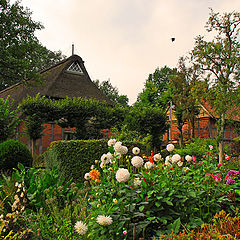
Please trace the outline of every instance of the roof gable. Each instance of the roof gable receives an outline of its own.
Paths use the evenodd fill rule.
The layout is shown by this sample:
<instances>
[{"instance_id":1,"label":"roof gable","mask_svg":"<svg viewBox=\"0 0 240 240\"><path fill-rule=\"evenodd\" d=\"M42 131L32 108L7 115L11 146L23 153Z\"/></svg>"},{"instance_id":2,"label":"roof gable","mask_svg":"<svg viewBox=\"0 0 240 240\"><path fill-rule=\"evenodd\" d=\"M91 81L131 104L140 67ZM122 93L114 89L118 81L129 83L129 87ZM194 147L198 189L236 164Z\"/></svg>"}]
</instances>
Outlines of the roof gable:
<instances>
[{"instance_id":1,"label":"roof gable","mask_svg":"<svg viewBox=\"0 0 240 240\"><path fill-rule=\"evenodd\" d=\"M0 91L0 97L6 98L8 95L15 100L15 106L28 96L35 96L38 92L42 96L52 97L57 99L61 98L65 98L67 96L72 98L73 97L93 98L100 101L105 101L110 104L113 104L109 98L98 89L96 85L92 82L84 65L82 58L76 55L73 55L68 58L60 62L55 65L44 70L40 72L41 85L31 84L34 86L29 86L22 83L19 83ZM34 82L30 80L29 83Z\"/></svg>"}]
</instances>

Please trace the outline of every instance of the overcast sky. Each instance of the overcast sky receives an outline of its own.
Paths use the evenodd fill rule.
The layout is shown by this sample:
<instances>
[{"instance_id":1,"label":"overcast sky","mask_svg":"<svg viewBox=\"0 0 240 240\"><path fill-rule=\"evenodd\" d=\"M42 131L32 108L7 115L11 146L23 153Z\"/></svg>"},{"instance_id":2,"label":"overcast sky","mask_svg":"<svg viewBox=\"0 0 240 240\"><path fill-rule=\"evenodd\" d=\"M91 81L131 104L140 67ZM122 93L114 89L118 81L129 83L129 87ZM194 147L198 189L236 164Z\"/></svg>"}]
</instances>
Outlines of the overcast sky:
<instances>
[{"instance_id":1,"label":"overcast sky","mask_svg":"<svg viewBox=\"0 0 240 240\"><path fill-rule=\"evenodd\" d=\"M186 55L194 47L194 38L198 35L207 35L204 27L209 15L209 6L216 12L224 13L222 12L240 11L240 0L87 0L22 0L22 5L28 7L33 12L32 16L34 20L39 21L44 25L45 29L37 32L37 36L42 44L53 51L61 50L67 57L71 55L71 47L73 42L75 46L75 54L80 55L85 62L85 66L92 80L98 79L102 81L110 79L111 84L118 88L120 94L127 95L131 104L135 102L138 94L142 91L145 81L150 73L154 72L157 67L162 67L166 65L170 67L176 67L179 57ZM173 42L170 40L173 36L177 39Z\"/></svg>"}]
</instances>

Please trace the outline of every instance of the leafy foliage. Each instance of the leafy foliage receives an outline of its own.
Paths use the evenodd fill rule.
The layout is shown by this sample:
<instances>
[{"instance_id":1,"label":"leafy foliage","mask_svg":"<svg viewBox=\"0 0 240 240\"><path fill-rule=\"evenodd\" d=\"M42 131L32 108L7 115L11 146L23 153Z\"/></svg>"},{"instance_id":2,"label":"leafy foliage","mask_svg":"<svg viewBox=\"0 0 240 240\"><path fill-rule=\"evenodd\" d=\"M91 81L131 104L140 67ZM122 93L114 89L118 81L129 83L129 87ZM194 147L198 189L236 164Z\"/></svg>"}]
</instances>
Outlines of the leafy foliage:
<instances>
[{"instance_id":1,"label":"leafy foliage","mask_svg":"<svg viewBox=\"0 0 240 240\"><path fill-rule=\"evenodd\" d=\"M19 141L13 140L14 139L10 139L0 143L0 168L3 170L7 170L18 167L17 166L19 162L27 166L31 166L32 162L32 156L26 145L25 145Z\"/></svg>"},{"instance_id":2,"label":"leafy foliage","mask_svg":"<svg viewBox=\"0 0 240 240\"><path fill-rule=\"evenodd\" d=\"M130 109L129 113L126 117L125 122L130 130L135 130L137 131L144 136L151 135L151 146L160 149L161 143L161 138L163 134L168 128L168 126L166 122L167 119L165 113L160 109L156 107L149 108L145 107L140 108L138 107L134 107Z\"/></svg>"},{"instance_id":3,"label":"leafy foliage","mask_svg":"<svg viewBox=\"0 0 240 240\"><path fill-rule=\"evenodd\" d=\"M115 87L113 87L109 80L101 82L101 84L99 80L94 80L96 81L93 81L99 89L113 101L113 103L117 104L121 106L126 107L128 106L128 102L129 100L127 96L125 95L120 95L118 89Z\"/></svg>"},{"instance_id":4,"label":"leafy foliage","mask_svg":"<svg viewBox=\"0 0 240 240\"><path fill-rule=\"evenodd\" d=\"M18 124L18 119L17 115L18 113L18 109L14 110L12 107L10 102L9 101L9 97L6 99L0 98L0 142L2 142L4 141L13 134Z\"/></svg>"},{"instance_id":5,"label":"leafy foliage","mask_svg":"<svg viewBox=\"0 0 240 240\"><path fill-rule=\"evenodd\" d=\"M145 86L143 90L139 95L137 100L138 101L134 104L138 106L153 107L159 107L165 109L168 107L168 103L171 99L171 95L170 80L176 73L176 69L172 69L166 66L165 66L160 69L158 67L154 72L153 74L149 74L149 76L145 83Z\"/></svg>"},{"instance_id":6,"label":"leafy foliage","mask_svg":"<svg viewBox=\"0 0 240 240\"><path fill-rule=\"evenodd\" d=\"M61 52L53 52L49 50L41 44L35 35L35 30L40 30L44 27L40 23L32 20L30 11L21 6L19 1L17 1L12 4L7 0L2 0L0 6L0 23L1 21L0 31L0 90L12 85L20 81L31 79L37 80L39 76L36 72L62 59L63 58Z\"/></svg>"},{"instance_id":7,"label":"leafy foliage","mask_svg":"<svg viewBox=\"0 0 240 240\"><path fill-rule=\"evenodd\" d=\"M117 106L113 108L104 103L92 99L80 98L67 98L59 100L53 100L45 97L41 97L39 94L34 97L29 97L21 102L20 108L22 112L26 117L26 123L28 135L33 139L37 139L41 136L43 128L42 129L42 124L50 121L54 121L62 127L68 127L68 126L76 128L76 139L102 138L100 130L105 128L109 128L115 125L119 124L120 120L124 117L124 109L120 108Z\"/></svg>"},{"instance_id":8,"label":"leafy foliage","mask_svg":"<svg viewBox=\"0 0 240 240\"><path fill-rule=\"evenodd\" d=\"M203 239L214 239L225 240L236 239L240 238L240 232L239 223L240 219L239 214L237 211L235 217L233 217L229 214L228 214L223 210L222 210L213 217L210 223L201 225L197 229L180 233L171 233L170 236L163 235L159 236L159 240L163 239L174 240L189 240L194 239L198 240Z\"/></svg>"},{"instance_id":9,"label":"leafy foliage","mask_svg":"<svg viewBox=\"0 0 240 240\"><path fill-rule=\"evenodd\" d=\"M106 144L106 140L72 140L70 141L64 141L52 142L50 148L46 154L46 158L48 157L48 153L54 152L56 159L56 168L57 166L59 171L63 174L65 179L72 179L82 181L85 173L87 172L91 165L93 165L95 160L99 160L105 149L107 149ZM48 163L48 159L46 163L51 165L54 163Z\"/></svg>"},{"instance_id":10,"label":"leafy foliage","mask_svg":"<svg viewBox=\"0 0 240 240\"><path fill-rule=\"evenodd\" d=\"M211 41L206 41L203 36L198 36L195 42L195 46L192 52L192 61L201 69L203 74L209 74L205 79L208 84L209 88L202 92L201 98L206 97L215 107L215 111L219 118L218 130L219 150L220 148L219 157L221 164L223 159L223 149L224 127L226 115L228 109L232 110L233 115L235 111L233 107L233 103L238 104L239 88L239 73L240 45L239 41L240 21L240 13L237 12L225 13L222 16L218 13L216 13L211 9L209 20L206 24L206 28L208 32L216 32L215 38ZM227 117L231 117L229 113Z\"/></svg>"}]
</instances>

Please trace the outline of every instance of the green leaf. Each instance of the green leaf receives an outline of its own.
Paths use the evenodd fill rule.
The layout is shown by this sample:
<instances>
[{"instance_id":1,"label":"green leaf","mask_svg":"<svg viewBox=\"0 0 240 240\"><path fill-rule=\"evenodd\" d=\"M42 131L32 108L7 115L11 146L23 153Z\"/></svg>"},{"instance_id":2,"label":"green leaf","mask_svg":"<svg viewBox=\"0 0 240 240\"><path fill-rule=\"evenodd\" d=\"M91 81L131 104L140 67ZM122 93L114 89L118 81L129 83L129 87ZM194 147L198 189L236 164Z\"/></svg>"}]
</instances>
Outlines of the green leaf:
<instances>
[{"instance_id":1,"label":"green leaf","mask_svg":"<svg viewBox=\"0 0 240 240\"><path fill-rule=\"evenodd\" d=\"M143 211L145 206L140 206L139 209L140 213L141 212Z\"/></svg>"},{"instance_id":2,"label":"green leaf","mask_svg":"<svg viewBox=\"0 0 240 240\"><path fill-rule=\"evenodd\" d=\"M179 218L175 220L172 225L172 230L176 233L178 233L181 225L181 219Z\"/></svg>"},{"instance_id":3,"label":"green leaf","mask_svg":"<svg viewBox=\"0 0 240 240\"><path fill-rule=\"evenodd\" d=\"M194 192L190 192L188 193L189 195L190 196L194 198L196 198L196 193Z\"/></svg>"}]
</instances>

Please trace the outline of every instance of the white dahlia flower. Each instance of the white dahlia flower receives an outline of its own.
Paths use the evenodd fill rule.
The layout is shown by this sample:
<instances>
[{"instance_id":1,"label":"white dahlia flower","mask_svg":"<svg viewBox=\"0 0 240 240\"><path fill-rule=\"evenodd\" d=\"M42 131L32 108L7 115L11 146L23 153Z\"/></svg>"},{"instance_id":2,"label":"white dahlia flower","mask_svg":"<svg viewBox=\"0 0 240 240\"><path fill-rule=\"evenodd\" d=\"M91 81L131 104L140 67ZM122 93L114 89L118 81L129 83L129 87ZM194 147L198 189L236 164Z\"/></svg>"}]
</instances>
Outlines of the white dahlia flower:
<instances>
[{"instance_id":1,"label":"white dahlia flower","mask_svg":"<svg viewBox=\"0 0 240 240\"><path fill-rule=\"evenodd\" d=\"M156 153L153 157L154 161L158 162L158 161L162 160L162 158L159 152L157 155Z\"/></svg>"},{"instance_id":2,"label":"white dahlia flower","mask_svg":"<svg viewBox=\"0 0 240 240\"><path fill-rule=\"evenodd\" d=\"M117 157L115 158L120 159L122 156L122 154L118 152L114 152L114 157Z\"/></svg>"},{"instance_id":3,"label":"white dahlia flower","mask_svg":"<svg viewBox=\"0 0 240 240\"><path fill-rule=\"evenodd\" d=\"M181 160L181 156L178 154L174 154L171 158L172 163L176 163Z\"/></svg>"},{"instance_id":4,"label":"white dahlia flower","mask_svg":"<svg viewBox=\"0 0 240 240\"><path fill-rule=\"evenodd\" d=\"M122 142L119 141L115 143L114 148L115 152L119 152L120 154L122 146Z\"/></svg>"},{"instance_id":5,"label":"white dahlia flower","mask_svg":"<svg viewBox=\"0 0 240 240\"><path fill-rule=\"evenodd\" d=\"M149 169L148 170L152 168L154 164L150 162L146 162L144 165L145 169Z\"/></svg>"},{"instance_id":6,"label":"white dahlia flower","mask_svg":"<svg viewBox=\"0 0 240 240\"><path fill-rule=\"evenodd\" d=\"M180 168L183 164L183 162L182 161L178 161L177 163Z\"/></svg>"},{"instance_id":7,"label":"white dahlia flower","mask_svg":"<svg viewBox=\"0 0 240 240\"><path fill-rule=\"evenodd\" d=\"M109 160L111 161L113 159L113 155L109 152L107 154Z\"/></svg>"},{"instance_id":8,"label":"white dahlia flower","mask_svg":"<svg viewBox=\"0 0 240 240\"><path fill-rule=\"evenodd\" d=\"M107 164L111 161L110 160L107 154L103 154L101 157L101 162L105 164Z\"/></svg>"},{"instance_id":9,"label":"white dahlia flower","mask_svg":"<svg viewBox=\"0 0 240 240\"><path fill-rule=\"evenodd\" d=\"M166 147L166 149L170 152L172 152L174 149L174 145L172 144L168 144Z\"/></svg>"},{"instance_id":10,"label":"white dahlia flower","mask_svg":"<svg viewBox=\"0 0 240 240\"><path fill-rule=\"evenodd\" d=\"M111 225L113 221L112 218L113 217L103 215L99 215L96 220L98 224L103 225L101 226L106 226Z\"/></svg>"},{"instance_id":11,"label":"white dahlia flower","mask_svg":"<svg viewBox=\"0 0 240 240\"><path fill-rule=\"evenodd\" d=\"M141 180L138 178L134 178L134 186L136 187L141 185L142 180Z\"/></svg>"},{"instance_id":12,"label":"white dahlia flower","mask_svg":"<svg viewBox=\"0 0 240 240\"><path fill-rule=\"evenodd\" d=\"M108 142L108 146L111 146L115 144L116 143L116 139L110 139Z\"/></svg>"},{"instance_id":13,"label":"white dahlia flower","mask_svg":"<svg viewBox=\"0 0 240 240\"><path fill-rule=\"evenodd\" d=\"M103 162L101 162L100 167L101 168L103 169L105 167L105 163Z\"/></svg>"},{"instance_id":14,"label":"white dahlia flower","mask_svg":"<svg viewBox=\"0 0 240 240\"><path fill-rule=\"evenodd\" d=\"M185 158L186 161L188 162L192 161L192 157L190 155L186 155Z\"/></svg>"},{"instance_id":15,"label":"white dahlia flower","mask_svg":"<svg viewBox=\"0 0 240 240\"><path fill-rule=\"evenodd\" d=\"M119 168L117 172L116 173L116 178L118 182L127 182L130 176L130 174L128 170L129 169Z\"/></svg>"},{"instance_id":16,"label":"white dahlia flower","mask_svg":"<svg viewBox=\"0 0 240 240\"><path fill-rule=\"evenodd\" d=\"M168 155L165 159L165 164L166 166L170 166L171 164L171 157L169 156Z\"/></svg>"},{"instance_id":17,"label":"white dahlia flower","mask_svg":"<svg viewBox=\"0 0 240 240\"><path fill-rule=\"evenodd\" d=\"M127 154L128 150L129 149L125 146L122 146L120 150L120 153L123 155Z\"/></svg>"},{"instance_id":18,"label":"white dahlia flower","mask_svg":"<svg viewBox=\"0 0 240 240\"><path fill-rule=\"evenodd\" d=\"M138 147L134 147L132 150L132 152L134 155L138 155L140 153L140 149Z\"/></svg>"},{"instance_id":19,"label":"white dahlia flower","mask_svg":"<svg viewBox=\"0 0 240 240\"><path fill-rule=\"evenodd\" d=\"M144 163L143 159L139 156L134 156L131 161L132 165L137 168L138 168L142 167Z\"/></svg>"},{"instance_id":20,"label":"white dahlia flower","mask_svg":"<svg viewBox=\"0 0 240 240\"><path fill-rule=\"evenodd\" d=\"M89 173L85 173L84 178L85 180L89 180L90 178L90 177Z\"/></svg>"},{"instance_id":21,"label":"white dahlia flower","mask_svg":"<svg viewBox=\"0 0 240 240\"><path fill-rule=\"evenodd\" d=\"M81 221L77 221L75 225L75 229L76 231L79 235L83 235L87 232L88 228L85 223L84 223Z\"/></svg>"}]
</instances>

